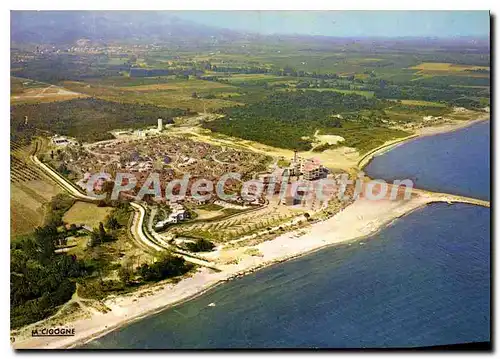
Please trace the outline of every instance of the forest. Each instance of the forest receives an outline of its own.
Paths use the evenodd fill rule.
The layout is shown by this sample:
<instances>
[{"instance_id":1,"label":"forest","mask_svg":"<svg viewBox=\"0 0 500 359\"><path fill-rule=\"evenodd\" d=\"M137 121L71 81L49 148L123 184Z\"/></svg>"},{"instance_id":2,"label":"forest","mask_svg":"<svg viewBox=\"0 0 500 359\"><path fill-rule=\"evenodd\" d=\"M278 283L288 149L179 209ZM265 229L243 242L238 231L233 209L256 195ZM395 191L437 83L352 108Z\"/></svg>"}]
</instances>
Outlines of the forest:
<instances>
[{"instance_id":1,"label":"forest","mask_svg":"<svg viewBox=\"0 0 500 359\"><path fill-rule=\"evenodd\" d=\"M153 126L157 124L157 119L162 118L164 123L172 123L172 117L188 114L186 110L171 108L165 108L152 105L145 105L113 102L94 98L85 98L56 102L32 104L23 104L11 106L11 140L15 141L29 133L34 128L72 137L85 142L91 142L114 138L108 131L123 128L142 128L146 126ZM28 116L28 126L25 125L25 116Z\"/></svg>"},{"instance_id":2,"label":"forest","mask_svg":"<svg viewBox=\"0 0 500 359\"><path fill-rule=\"evenodd\" d=\"M182 275L192 269L193 265L187 262L182 258L169 253L158 254L158 260L150 264L144 263L136 269L129 263L120 264L112 261L107 254L107 243L118 240L115 236L118 230L128 223L128 205L118 204L107 219L106 224L100 223L99 228L95 228L88 239L87 246L82 255L56 253L56 249L65 244L69 236L80 236L80 241L85 240L79 233L79 227L74 224L70 226L60 226L61 220L59 215L53 215L44 227L39 227L31 234L11 242L10 256L11 260L10 280L11 284L10 296L11 302L11 328L17 328L46 318L56 313L59 308L71 298L77 289L77 284L80 284L79 295L86 298L101 299L111 294L129 291L148 282L157 281ZM49 204L56 214L71 205L67 196L59 195ZM118 279L108 279L114 270L118 272Z\"/></svg>"},{"instance_id":3,"label":"forest","mask_svg":"<svg viewBox=\"0 0 500 359\"><path fill-rule=\"evenodd\" d=\"M11 327L16 328L42 319L54 313L57 307L69 300L75 291L75 278L84 276L92 270L89 266L73 256L54 254L55 243L59 241L61 234L53 224L37 229L34 234L26 238L11 243L11 290L10 294L11 304Z\"/></svg>"},{"instance_id":4,"label":"forest","mask_svg":"<svg viewBox=\"0 0 500 359\"><path fill-rule=\"evenodd\" d=\"M406 136L406 132L387 128L381 121L369 123L362 121L356 121L359 111L366 110L378 111L384 108L384 103L376 99L354 94L346 94L328 91L323 92L311 91L276 92L259 103L225 109L220 112L226 116L217 120L204 122L203 126L213 131L222 133L227 135L260 142L272 146L303 151L312 149L311 138L317 129L324 134L334 134L344 137L347 145L351 144L360 150L365 150L367 144L362 140L367 134L370 136L369 143L379 142L383 143L389 139Z\"/></svg>"},{"instance_id":5,"label":"forest","mask_svg":"<svg viewBox=\"0 0 500 359\"><path fill-rule=\"evenodd\" d=\"M489 89L466 88L458 87L453 87L444 83L439 83L439 85L433 88L429 87L417 86L389 85L381 86L375 90L375 94L378 98L391 99L400 99L419 100L441 102L454 106L464 107L470 109L476 109L487 106L488 101L486 104L481 100L481 96L488 96Z\"/></svg>"}]
</instances>

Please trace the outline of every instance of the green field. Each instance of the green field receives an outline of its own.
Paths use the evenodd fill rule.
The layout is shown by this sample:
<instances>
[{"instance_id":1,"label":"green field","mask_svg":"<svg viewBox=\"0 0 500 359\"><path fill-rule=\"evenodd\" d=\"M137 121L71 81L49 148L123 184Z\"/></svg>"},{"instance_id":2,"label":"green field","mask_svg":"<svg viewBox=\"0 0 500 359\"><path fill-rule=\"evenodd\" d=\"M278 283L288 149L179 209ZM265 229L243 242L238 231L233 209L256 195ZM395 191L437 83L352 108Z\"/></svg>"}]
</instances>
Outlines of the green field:
<instances>
[{"instance_id":1,"label":"green field","mask_svg":"<svg viewBox=\"0 0 500 359\"><path fill-rule=\"evenodd\" d=\"M111 172L130 163L132 158L162 157L173 148L176 156L169 165L178 175L186 146L153 148L138 138L125 144L119 139L116 152L107 147L106 154L89 156L87 143L112 139L114 130L152 128L160 117L167 128L161 133L152 130L148 135L190 138L197 142L195 150L205 160L217 157L222 162L212 166L196 159L196 171L215 176L221 169L244 168L244 180L268 171L271 165L289 166L294 153L304 158L316 158L334 172L356 173L361 157L388 142L411 137L423 127L441 125L450 119L467 121L489 113L491 72L490 39L462 37L394 38L348 38L300 35L260 35L188 23L176 17L161 18L161 14L106 12L91 14L36 12L18 17L21 12L11 11L11 21L10 68L10 179L11 183L10 324L13 330L58 314L53 323L69 323L65 314L82 305L81 315L103 310L105 299L148 286L141 296L154 292L154 282L175 283L196 266L169 253L153 251L130 233L131 206L125 202L113 201L97 204L76 201L38 170L29 155L37 152L71 179L79 178L89 158L96 159L92 167ZM227 247L218 249L213 265L225 264L225 250L259 243L287 230L263 232L305 213L305 209L276 206L271 202L261 208L239 209L210 204L198 206L186 200L185 207L192 214L191 220L168 227L172 235L208 239ZM80 144L63 148L48 147L51 135L73 136ZM228 147L259 153L260 161L241 167L248 155L226 151ZM310 215L314 220L331 215L316 200ZM227 263L236 263L242 254L259 255L258 250L234 251ZM83 224L96 229L90 233L66 224ZM225 242L255 233L257 238L230 243Z\"/></svg>"},{"instance_id":2,"label":"green field","mask_svg":"<svg viewBox=\"0 0 500 359\"><path fill-rule=\"evenodd\" d=\"M414 106L433 107L446 107L446 104L436 102L419 100L400 100L401 104L405 105Z\"/></svg>"},{"instance_id":3,"label":"green field","mask_svg":"<svg viewBox=\"0 0 500 359\"><path fill-rule=\"evenodd\" d=\"M331 116L340 114L344 117L341 126L367 126L392 131L392 127L419 121L426 115L441 116L451 113L453 107L464 107L471 110L480 110L489 104L490 90L489 56L479 44L475 52L461 53L450 48L447 43L438 41L430 45L412 40L396 42L390 45L362 40L353 42L331 41L310 38L281 40L270 38L255 40L239 40L233 43L204 44L186 45L181 47L157 46L145 52L126 51L109 57L97 54L77 55L63 52L57 56L65 65L52 72L52 62L43 56L35 56L31 61L12 64L13 84L14 92L22 89L19 78L30 79L33 87L40 83L54 83L91 99L63 101L57 106L29 107L13 106L14 122L21 121L24 115L57 113L55 121L42 114L40 127L90 140L110 138L104 131L116 128L152 125L162 108L189 114L210 112L224 115L225 119L204 125L217 132L287 148L308 148L311 144L301 137L311 136L311 129L328 128ZM318 111L315 103L323 101L321 95L308 95L310 103L304 105L292 112L276 108L268 101L277 94L287 93L289 98L301 103L303 95L296 97L293 93L336 93L342 95L348 106L326 106ZM74 104L84 104L81 115L67 108ZM368 133L361 131L368 144L374 142ZM96 100L106 100L97 107L87 105ZM141 121L126 119L127 111ZM93 133L94 123L100 123L99 133ZM91 123L88 129L83 129L84 118ZM287 121L274 111L287 113ZM357 148L364 148L362 141L355 140ZM111 104L116 104L117 111L110 111ZM310 114L302 113L307 108ZM368 104L361 99L371 100ZM238 119L239 123L228 121ZM56 122L48 125L45 121Z\"/></svg>"},{"instance_id":4,"label":"green field","mask_svg":"<svg viewBox=\"0 0 500 359\"><path fill-rule=\"evenodd\" d=\"M374 96L374 92L372 91L351 90L338 89L332 88L308 88L305 90L312 91L321 91L319 92L326 91L331 91L346 94L355 94L363 96L368 98L372 98ZM288 91L286 90L281 90L284 91Z\"/></svg>"},{"instance_id":5,"label":"green field","mask_svg":"<svg viewBox=\"0 0 500 359\"><path fill-rule=\"evenodd\" d=\"M162 107L171 108L177 108L201 112L205 110L212 111L226 107L230 107L238 104L233 101L227 100L229 94L233 94L237 88L226 84L222 84L215 82L199 80L186 80L182 81L176 80L168 81L160 83L142 83L138 82L134 83L127 80L123 83L119 83L120 87L108 85L103 85L99 83L89 85L83 82L64 82L65 88L94 97L96 97L111 101L134 104L145 104ZM212 95L216 98L206 98Z\"/></svg>"},{"instance_id":6,"label":"green field","mask_svg":"<svg viewBox=\"0 0 500 359\"><path fill-rule=\"evenodd\" d=\"M100 222L105 222L107 215L111 212L112 208L110 207L99 207L95 204L84 202L77 202L63 215L63 221L67 223L81 224L85 224L91 228L97 228Z\"/></svg>"}]
</instances>

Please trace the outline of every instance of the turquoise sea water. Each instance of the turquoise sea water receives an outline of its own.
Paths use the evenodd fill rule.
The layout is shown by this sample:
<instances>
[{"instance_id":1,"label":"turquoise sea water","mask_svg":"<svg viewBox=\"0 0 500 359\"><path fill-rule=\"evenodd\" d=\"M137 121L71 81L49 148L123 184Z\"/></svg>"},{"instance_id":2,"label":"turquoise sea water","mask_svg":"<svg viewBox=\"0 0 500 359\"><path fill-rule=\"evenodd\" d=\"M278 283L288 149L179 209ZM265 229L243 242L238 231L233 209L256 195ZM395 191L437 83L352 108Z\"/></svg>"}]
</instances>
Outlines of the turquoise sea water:
<instances>
[{"instance_id":1,"label":"turquoise sea water","mask_svg":"<svg viewBox=\"0 0 500 359\"><path fill-rule=\"evenodd\" d=\"M462 204L450 205L438 203L417 210L393 223L382 231L364 240L328 248L292 261L273 266L217 287L198 298L121 328L88 344L85 348L190 349L213 348L320 348L409 347L451 344L490 340L490 209ZM432 170L463 171L481 175L480 181L488 181L488 192L481 186L455 183L450 187L442 187L436 182L429 189L454 192L449 188L465 189L471 197L489 198L489 166L471 147L484 145L484 138L489 138L489 127L478 125L452 134L466 137L466 141L453 140L455 154L461 157L460 166L433 165ZM436 136L419 140L422 147L434 146L435 150L450 151L449 137ZM429 158L418 158L417 151L412 159L423 168L429 165ZM475 177L448 173L448 177L458 181ZM419 180L425 183L426 170L420 169ZM389 168L398 169L397 163L390 162ZM488 148L482 155L489 156ZM215 307L207 306L213 302Z\"/></svg>"}]
</instances>

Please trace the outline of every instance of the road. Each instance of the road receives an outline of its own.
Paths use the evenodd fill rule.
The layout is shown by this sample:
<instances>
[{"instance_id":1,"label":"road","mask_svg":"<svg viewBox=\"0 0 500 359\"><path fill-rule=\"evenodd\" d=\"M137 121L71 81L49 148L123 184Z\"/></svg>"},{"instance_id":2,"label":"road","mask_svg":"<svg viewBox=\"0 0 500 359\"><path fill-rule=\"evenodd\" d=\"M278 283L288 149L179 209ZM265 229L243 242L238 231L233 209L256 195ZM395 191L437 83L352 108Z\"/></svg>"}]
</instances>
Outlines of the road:
<instances>
[{"instance_id":1,"label":"road","mask_svg":"<svg viewBox=\"0 0 500 359\"><path fill-rule=\"evenodd\" d=\"M169 250L182 257L188 262L198 265L207 267L218 271L219 269L210 262L187 252L178 249L168 244L163 237L154 231L148 233L144 229L144 220L146 213L146 209L140 204L132 202L130 204L135 211L132 223L131 233L135 239L154 251L158 252L165 250ZM73 197L80 200L96 202L96 198L84 194L66 179L38 159L35 152L30 157L34 164L41 168L44 172ZM437 193L413 188L413 192L426 197L432 202L467 203L486 207L490 207L490 202L478 199L443 193Z\"/></svg>"},{"instance_id":2,"label":"road","mask_svg":"<svg viewBox=\"0 0 500 359\"><path fill-rule=\"evenodd\" d=\"M71 184L64 178L47 165L43 163L37 158L36 154L34 154L29 157L35 165L42 169L44 173L54 181L62 188L67 191L70 195L76 199L80 199L80 200L97 202L99 200L94 197L86 195L80 192L75 186Z\"/></svg>"},{"instance_id":3,"label":"road","mask_svg":"<svg viewBox=\"0 0 500 359\"><path fill-rule=\"evenodd\" d=\"M146 212L145 208L141 205L131 201L130 203L135 212L132 224L131 232L134 238L139 241L152 250L158 252L166 250L170 250L177 255L181 256L188 262L213 269L218 271L220 270L210 262L194 256L187 252L181 251L171 246L167 243L154 231L150 234L144 231L144 220ZM98 200L94 197L84 194L66 179L38 159L35 152L30 157L33 163L41 169L47 175L53 180L62 188L69 193L71 197L79 200L97 202Z\"/></svg>"}]
</instances>

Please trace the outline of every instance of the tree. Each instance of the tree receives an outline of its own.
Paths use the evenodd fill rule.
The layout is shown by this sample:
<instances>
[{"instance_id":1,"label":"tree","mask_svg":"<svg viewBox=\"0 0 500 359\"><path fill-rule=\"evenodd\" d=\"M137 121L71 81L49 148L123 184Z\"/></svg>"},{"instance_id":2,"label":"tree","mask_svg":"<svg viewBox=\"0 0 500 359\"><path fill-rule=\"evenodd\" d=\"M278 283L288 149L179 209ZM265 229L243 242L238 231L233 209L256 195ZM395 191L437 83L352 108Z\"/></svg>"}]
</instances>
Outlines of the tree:
<instances>
[{"instance_id":1,"label":"tree","mask_svg":"<svg viewBox=\"0 0 500 359\"><path fill-rule=\"evenodd\" d=\"M70 226L70 231L72 235L75 235L76 234L78 229L76 225L77 224L72 223Z\"/></svg>"},{"instance_id":2,"label":"tree","mask_svg":"<svg viewBox=\"0 0 500 359\"><path fill-rule=\"evenodd\" d=\"M87 244L90 247L95 247L101 244L106 241L107 235L102 222L101 223L100 221L98 229L94 228L91 234L91 236Z\"/></svg>"},{"instance_id":3,"label":"tree","mask_svg":"<svg viewBox=\"0 0 500 359\"><path fill-rule=\"evenodd\" d=\"M128 285L131 281L133 276L133 272L130 266L121 266L119 270L118 271L118 276L122 282Z\"/></svg>"},{"instance_id":4,"label":"tree","mask_svg":"<svg viewBox=\"0 0 500 359\"><path fill-rule=\"evenodd\" d=\"M103 255L102 248L98 247L92 249L91 257L94 262L96 262L97 271L101 284L103 281L103 265L102 261L103 259Z\"/></svg>"},{"instance_id":5,"label":"tree","mask_svg":"<svg viewBox=\"0 0 500 359\"><path fill-rule=\"evenodd\" d=\"M104 228L104 226L102 222L99 222L99 230L98 235L101 243L105 241L106 237L106 232Z\"/></svg>"},{"instance_id":6,"label":"tree","mask_svg":"<svg viewBox=\"0 0 500 359\"><path fill-rule=\"evenodd\" d=\"M167 253L162 253L158 261L150 265L146 264L142 264L138 271L140 275L144 281L156 281L184 274L192 268L191 264L185 262L184 258Z\"/></svg>"},{"instance_id":7,"label":"tree","mask_svg":"<svg viewBox=\"0 0 500 359\"><path fill-rule=\"evenodd\" d=\"M199 252L212 251L215 246L213 243L208 240L201 238L196 241L197 242L192 242L186 243L186 246L190 251L195 252Z\"/></svg>"},{"instance_id":8,"label":"tree","mask_svg":"<svg viewBox=\"0 0 500 359\"><path fill-rule=\"evenodd\" d=\"M120 224L117 219L113 216L108 216L106 224L106 226L108 229L115 230L119 228L120 228Z\"/></svg>"},{"instance_id":9,"label":"tree","mask_svg":"<svg viewBox=\"0 0 500 359\"><path fill-rule=\"evenodd\" d=\"M76 287L71 279L86 274L86 268L73 256L54 253L54 241L60 238L56 228L52 226L38 228L34 233L11 244L11 276L10 280L11 326L15 328L38 321L54 313L57 307L70 299Z\"/></svg>"},{"instance_id":10,"label":"tree","mask_svg":"<svg viewBox=\"0 0 500 359\"><path fill-rule=\"evenodd\" d=\"M101 242L99 236L95 230L91 233L91 234L89 239L87 243L87 246L90 247L94 247L100 244L101 244Z\"/></svg>"},{"instance_id":11,"label":"tree","mask_svg":"<svg viewBox=\"0 0 500 359\"><path fill-rule=\"evenodd\" d=\"M335 128L341 128L342 126L340 119L337 118L332 121L332 126Z\"/></svg>"}]
</instances>

